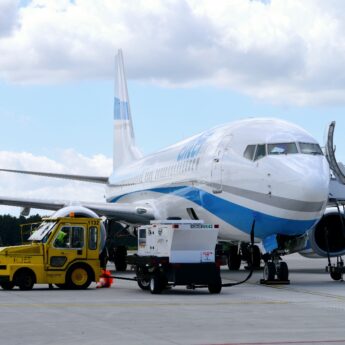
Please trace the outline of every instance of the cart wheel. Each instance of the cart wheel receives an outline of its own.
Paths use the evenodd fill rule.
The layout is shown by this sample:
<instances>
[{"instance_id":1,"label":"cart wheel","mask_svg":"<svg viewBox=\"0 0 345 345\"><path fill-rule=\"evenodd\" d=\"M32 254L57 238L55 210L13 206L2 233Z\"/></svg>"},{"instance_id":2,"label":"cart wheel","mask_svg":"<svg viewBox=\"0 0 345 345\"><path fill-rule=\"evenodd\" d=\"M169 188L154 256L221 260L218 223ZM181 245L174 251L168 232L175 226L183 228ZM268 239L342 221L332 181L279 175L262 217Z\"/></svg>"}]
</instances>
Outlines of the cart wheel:
<instances>
[{"instance_id":1,"label":"cart wheel","mask_svg":"<svg viewBox=\"0 0 345 345\"><path fill-rule=\"evenodd\" d=\"M164 288L162 279L161 279L160 275L156 274L151 277L149 287L151 293L154 294L160 294Z\"/></svg>"},{"instance_id":2,"label":"cart wheel","mask_svg":"<svg viewBox=\"0 0 345 345\"><path fill-rule=\"evenodd\" d=\"M211 294L218 294L220 293L222 288L222 283L220 275L215 281L209 284L208 285L208 289Z\"/></svg>"},{"instance_id":3,"label":"cart wheel","mask_svg":"<svg viewBox=\"0 0 345 345\"><path fill-rule=\"evenodd\" d=\"M149 279L141 278L143 279L138 279L137 282L138 286L143 290L150 290L150 279Z\"/></svg>"},{"instance_id":4,"label":"cart wheel","mask_svg":"<svg viewBox=\"0 0 345 345\"><path fill-rule=\"evenodd\" d=\"M15 286L13 282L4 282L0 284L0 285L3 290L12 290L14 287Z\"/></svg>"}]
</instances>

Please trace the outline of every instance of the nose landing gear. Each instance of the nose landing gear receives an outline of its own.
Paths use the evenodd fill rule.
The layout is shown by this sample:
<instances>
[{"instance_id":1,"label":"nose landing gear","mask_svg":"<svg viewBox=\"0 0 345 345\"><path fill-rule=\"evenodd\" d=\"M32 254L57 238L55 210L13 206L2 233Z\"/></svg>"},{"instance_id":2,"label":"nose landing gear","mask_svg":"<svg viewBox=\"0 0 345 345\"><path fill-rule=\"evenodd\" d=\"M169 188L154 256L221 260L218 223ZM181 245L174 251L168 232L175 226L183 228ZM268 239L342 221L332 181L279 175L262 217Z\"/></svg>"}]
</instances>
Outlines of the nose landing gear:
<instances>
[{"instance_id":1,"label":"nose landing gear","mask_svg":"<svg viewBox=\"0 0 345 345\"><path fill-rule=\"evenodd\" d=\"M263 277L260 281L261 284L270 285L286 284L290 284L290 282L288 278L289 276L289 272L287 263L280 260L282 259L278 256L272 256L270 259L265 262L264 270L263 273Z\"/></svg>"}]
</instances>

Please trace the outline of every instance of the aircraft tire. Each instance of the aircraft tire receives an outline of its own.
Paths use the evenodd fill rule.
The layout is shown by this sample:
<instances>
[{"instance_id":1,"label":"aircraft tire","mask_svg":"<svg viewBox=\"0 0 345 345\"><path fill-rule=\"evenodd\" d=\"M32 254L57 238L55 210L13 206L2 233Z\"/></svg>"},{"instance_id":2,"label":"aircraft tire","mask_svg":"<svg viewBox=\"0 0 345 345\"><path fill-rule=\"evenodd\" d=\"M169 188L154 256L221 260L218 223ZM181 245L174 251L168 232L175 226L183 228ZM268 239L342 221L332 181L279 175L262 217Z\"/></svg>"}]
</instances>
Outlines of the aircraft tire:
<instances>
[{"instance_id":1,"label":"aircraft tire","mask_svg":"<svg viewBox=\"0 0 345 345\"><path fill-rule=\"evenodd\" d=\"M263 276L264 276L264 280L269 281L274 280L276 274L276 270L275 265L273 262L267 262L264 267Z\"/></svg>"},{"instance_id":2,"label":"aircraft tire","mask_svg":"<svg viewBox=\"0 0 345 345\"><path fill-rule=\"evenodd\" d=\"M241 260L242 260L241 256L238 252L238 250L237 246L233 246L231 247L230 248L228 258L228 266L229 270L231 270L236 271L240 269L241 264Z\"/></svg>"},{"instance_id":3,"label":"aircraft tire","mask_svg":"<svg viewBox=\"0 0 345 345\"><path fill-rule=\"evenodd\" d=\"M253 267L256 268L260 268L261 260L261 255L260 248L256 245L254 245L253 248Z\"/></svg>"},{"instance_id":4,"label":"aircraft tire","mask_svg":"<svg viewBox=\"0 0 345 345\"><path fill-rule=\"evenodd\" d=\"M115 269L119 272L126 271L127 265L126 259L127 253L127 248L124 246L120 246L115 249L114 258Z\"/></svg>"},{"instance_id":5,"label":"aircraft tire","mask_svg":"<svg viewBox=\"0 0 345 345\"><path fill-rule=\"evenodd\" d=\"M332 271L330 272L330 276L333 280L337 281L341 280L342 275L341 274L340 272L336 272Z\"/></svg>"},{"instance_id":6,"label":"aircraft tire","mask_svg":"<svg viewBox=\"0 0 345 345\"><path fill-rule=\"evenodd\" d=\"M279 268L277 272L277 276L279 280L283 281L287 281L289 276L289 271L287 263L282 261L282 262L279 263Z\"/></svg>"}]
</instances>

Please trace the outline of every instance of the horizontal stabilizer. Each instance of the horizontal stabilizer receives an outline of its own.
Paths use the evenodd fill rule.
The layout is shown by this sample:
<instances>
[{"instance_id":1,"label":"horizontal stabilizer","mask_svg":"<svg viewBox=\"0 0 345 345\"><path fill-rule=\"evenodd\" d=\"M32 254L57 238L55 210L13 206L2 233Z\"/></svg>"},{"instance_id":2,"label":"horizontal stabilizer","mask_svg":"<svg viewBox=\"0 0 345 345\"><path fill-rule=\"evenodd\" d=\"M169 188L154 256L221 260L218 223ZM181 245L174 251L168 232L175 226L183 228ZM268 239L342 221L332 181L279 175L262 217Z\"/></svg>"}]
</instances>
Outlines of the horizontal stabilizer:
<instances>
[{"instance_id":1,"label":"horizontal stabilizer","mask_svg":"<svg viewBox=\"0 0 345 345\"><path fill-rule=\"evenodd\" d=\"M50 177L57 178L72 180L97 183L106 184L108 181L108 177L97 176L75 175L68 174L50 173L46 172L30 171L22 170L4 169L0 169L0 171L6 172L17 173L33 175Z\"/></svg>"}]
</instances>

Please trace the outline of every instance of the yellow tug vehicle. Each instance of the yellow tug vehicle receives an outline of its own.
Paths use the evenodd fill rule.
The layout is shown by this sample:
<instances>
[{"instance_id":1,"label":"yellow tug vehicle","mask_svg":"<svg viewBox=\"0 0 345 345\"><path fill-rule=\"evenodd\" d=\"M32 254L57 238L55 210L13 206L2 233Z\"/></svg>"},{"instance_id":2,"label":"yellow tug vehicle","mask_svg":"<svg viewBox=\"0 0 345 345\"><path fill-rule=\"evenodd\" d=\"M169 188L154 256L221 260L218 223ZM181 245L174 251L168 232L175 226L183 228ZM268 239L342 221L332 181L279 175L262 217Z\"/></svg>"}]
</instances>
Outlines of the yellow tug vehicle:
<instances>
[{"instance_id":1,"label":"yellow tug vehicle","mask_svg":"<svg viewBox=\"0 0 345 345\"><path fill-rule=\"evenodd\" d=\"M101 245L101 219L97 218L85 218L73 217L72 213L70 217L48 218L43 220L37 228L29 238L30 243L25 245L5 247L0 248L0 286L5 290L10 290L17 286L22 290L31 290L35 284L54 284L60 288L71 289L87 289L91 283L99 280L101 272L99 256Z\"/></svg>"}]
</instances>

